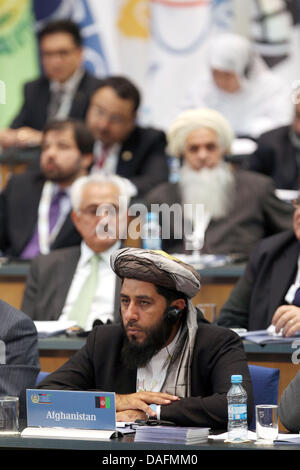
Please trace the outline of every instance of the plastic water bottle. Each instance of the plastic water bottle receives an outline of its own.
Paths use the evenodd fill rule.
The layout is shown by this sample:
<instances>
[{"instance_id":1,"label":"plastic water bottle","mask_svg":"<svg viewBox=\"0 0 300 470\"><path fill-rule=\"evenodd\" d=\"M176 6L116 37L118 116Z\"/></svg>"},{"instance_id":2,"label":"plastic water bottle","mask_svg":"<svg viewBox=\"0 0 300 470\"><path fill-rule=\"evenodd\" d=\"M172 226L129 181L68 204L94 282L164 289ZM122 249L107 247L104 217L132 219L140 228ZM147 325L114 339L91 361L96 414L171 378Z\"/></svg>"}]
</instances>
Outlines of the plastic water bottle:
<instances>
[{"instance_id":1,"label":"plastic water bottle","mask_svg":"<svg viewBox=\"0 0 300 470\"><path fill-rule=\"evenodd\" d=\"M169 182L172 183L176 183L179 181L180 177L180 162L179 158L175 157L170 157L168 158L169 174Z\"/></svg>"},{"instance_id":2,"label":"plastic water bottle","mask_svg":"<svg viewBox=\"0 0 300 470\"><path fill-rule=\"evenodd\" d=\"M231 375L231 387L227 393L228 409L228 440L236 442L241 441L247 440L248 436L247 409L247 394L245 390L242 385L242 375Z\"/></svg>"},{"instance_id":3,"label":"plastic water bottle","mask_svg":"<svg viewBox=\"0 0 300 470\"><path fill-rule=\"evenodd\" d=\"M161 242L161 230L158 218L158 213L151 212L147 214L146 220L143 224L142 229L142 247L146 249L155 250L161 250L162 245Z\"/></svg>"}]
</instances>

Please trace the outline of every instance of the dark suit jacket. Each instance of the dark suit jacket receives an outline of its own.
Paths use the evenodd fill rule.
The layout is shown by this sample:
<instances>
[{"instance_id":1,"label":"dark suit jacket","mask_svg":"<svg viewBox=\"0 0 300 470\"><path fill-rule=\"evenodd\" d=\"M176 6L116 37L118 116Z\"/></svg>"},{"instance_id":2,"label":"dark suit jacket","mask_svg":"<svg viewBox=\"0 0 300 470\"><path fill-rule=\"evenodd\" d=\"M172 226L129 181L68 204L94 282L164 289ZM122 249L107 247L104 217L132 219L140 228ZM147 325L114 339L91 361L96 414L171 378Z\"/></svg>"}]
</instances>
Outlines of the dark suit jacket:
<instances>
[{"instance_id":1,"label":"dark suit jacket","mask_svg":"<svg viewBox=\"0 0 300 470\"><path fill-rule=\"evenodd\" d=\"M20 174L16 174L10 178L7 185L0 195L0 248L5 255L12 257L18 257L21 253L33 235L37 221L39 203L43 186L45 182L45 178L38 172L33 171ZM75 228L69 214L51 247L53 249L70 246L79 245L81 241L81 237Z\"/></svg>"},{"instance_id":2,"label":"dark suit jacket","mask_svg":"<svg viewBox=\"0 0 300 470\"><path fill-rule=\"evenodd\" d=\"M284 126L262 134L258 141L258 146L256 151L249 160L249 169L255 171L262 173L271 177L274 181L277 188L282 189L299 189L299 163L296 158L297 151L289 138L290 126Z\"/></svg>"},{"instance_id":3,"label":"dark suit jacket","mask_svg":"<svg viewBox=\"0 0 300 470\"><path fill-rule=\"evenodd\" d=\"M14 119L11 124L10 128L18 128L24 126L28 126L38 130L42 130L46 122L47 114L47 109L50 99L50 82L46 77L42 76L36 80L26 83L24 87L24 101L21 109L19 113ZM93 76L87 72L85 72L79 84L70 110L69 117L76 119L84 120L89 103L90 98L94 91L99 87L101 80Z\"/></svg>"},{"instance_id":4,"label":"dark suit jacket","mask_svg":"<svg viewBox=\"0 0 300 470\"><path fill-rule=\"evenodd\" d=\"M55 250L47 255L39 255L32 261L29 274L28 273L22 304L22 310L35 321L48 320L57 320L62 312L66 299L80 256L80 245L63 249ZM120 281L118 277L116 281L115 300L115 309L116 321L120 319L119 314L119 301Z\"/></svg>"},{"instance_id":5,"label":"dark suit jacket","mask_svg":"<svg viewBox=\"0 0 300 470\"><path fill-rule=\"evenodd\" d=\"M0 299L0 340L5 343L6 355L6 365L0 365L0 395L11 395L20 397L20 413L21 417L26 417L25 394L25 389L34 387L36 378L39 371L39 360L37 334L34 324L31 319L22 312L14 308Z\"/></svg>"},{"instance_id":6,"label":"dark suit jacket","mask_svg":"<svg viewBox=\"0 0 300 470\"><path fill-rule=\"evenodd\" d=\"M151 128L143 128L137 125L134 130L122 144L117 164L116 173L121 176L130 179L137 188L140 195L148 191L158 184L168 180L168 158L165 151L166 141L165 132Z\"/></svg>"},{"instance_id":7,"label":"dark suit jacket","mask_svg":"<svg viewBox=\"0 0 300 470\"><path fill-rule=\"evenodd\" d=\"M300 247L299 241L295 237L293 231L287 231L267 238L261 241L253 251L248 263L244 274L240 279L234 288L228 300L221 309L217 322L220 325L228 327L241 327L250 330L266 329L270 324L276 309L281 305L286 303L284 298L290 286L294 281L297 269L297 264Z\"/></svg>"},{"instance_id":8,"label":"dark suit jacket","mask_svg":"<svg viewBox=\"0 0 300 470\"><path fill-rule=\"evenodd\" d=\"M232 207L227 216L217 220L212 220L207 229L202 253L222 254L237 253L248 256L257 241L269 235L292 228L292 218L294 210L290 204L280 200L275 196L273 183L271 179L253 172L242 170L235 170L235 188L232 196L233 200ZM181 193L179 184L164 183L146 195L146 205L166 203L170 206L176 203L182 203ZM182 251L182 240L175 239L173 234L170 239L163 240L163 248L167 251L177 252Z\"/></svg>"},{"instance_id":9,"label":"dark suit jacket","mask_svg":"<svg viewBox=\"0 0 300 470\"><path fill-rule=\"evenodd\" d=\"M195 343L191 368L191 397L185 398L161 408L161 418L172 421L182 426L208 426L214 428L225 429L227 425L227 400L226 395L230 387L230 378L232 374L242 374L243 382L248 394L248 418L251 422L253 402L251 381L248 370L247 361L241 340L237 335L230 330L215 326L203 321L199 325ZM123 342L122 330L120 325L109 325L94 328L87 340L87 344L72 357L66 364L49 376L40 384L40 388L49 389L100 390L125 394L136 392L136 377L137 371L124 366L121 359L121 350Z\"/></svg>"}]
</instances>

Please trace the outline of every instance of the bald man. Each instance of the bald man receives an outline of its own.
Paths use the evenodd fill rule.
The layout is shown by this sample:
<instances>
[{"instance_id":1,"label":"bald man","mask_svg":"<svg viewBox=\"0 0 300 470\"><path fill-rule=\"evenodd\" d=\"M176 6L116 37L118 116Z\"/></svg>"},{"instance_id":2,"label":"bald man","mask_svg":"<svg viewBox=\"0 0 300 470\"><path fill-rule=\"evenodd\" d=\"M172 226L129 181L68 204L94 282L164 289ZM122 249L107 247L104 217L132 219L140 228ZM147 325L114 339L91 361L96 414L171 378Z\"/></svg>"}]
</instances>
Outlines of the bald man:
<instances>
[{"instance_id":1,"label":"bald man","mask_svg":"<svg viewBox=\"0 0 300 470\"><path fill-rule=\"evenodd\" d=\"M235 168L225 161L225 156L230 154L233 137L233 132L227 120L216 110L202 108L181 113L172 124L168 133L168 150L171 155L183 159L179 174L179 183L163 183L148 193L146 200L148 205L166 203L170 206L178 202L183 208L183 214L189 221L190 231L195 231L199 222L199 214L195 209L191 215L186 208L194 208L198 205L203 205L202 236L204 240L199 247L203 253L220 254L237 254L248 257L255 243L263 237L292 228L292 206L278 199L275 194L272 180L262 175ZM174 228L169 238L164 236L164 224L162 228L164 249L175 252L183 250L182 239L175 230L178 230L179 224L174 224ZM168 222L162 218L161 224Z\"/></svg>"}]
</instances>

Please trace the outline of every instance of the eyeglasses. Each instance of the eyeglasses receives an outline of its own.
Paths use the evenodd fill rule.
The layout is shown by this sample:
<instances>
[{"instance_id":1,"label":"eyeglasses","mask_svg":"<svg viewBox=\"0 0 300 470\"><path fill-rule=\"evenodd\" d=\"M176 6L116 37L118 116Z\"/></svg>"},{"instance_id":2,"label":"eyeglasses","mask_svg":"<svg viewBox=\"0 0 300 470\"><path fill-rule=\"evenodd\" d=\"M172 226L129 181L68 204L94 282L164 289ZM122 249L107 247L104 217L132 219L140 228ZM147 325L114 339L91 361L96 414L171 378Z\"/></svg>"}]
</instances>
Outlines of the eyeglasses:
<instances>
[{"instance_id":1,"label":"eyeglasses","mask_svg":"<svg viewBox=\"0 0 300 470\"><path fill-rule=\"evenodd\" d=\"M128 119L124 116L117 114L112 114L107 111L100 106L95 104L91 104L91 109L95 116L99 118L103 118L107 119L110 123L117 125L122 125L126 123Z\"/></svg>"},{"instance_id":2,"label":"eyeglasses","mask_svg":"<svg viewBox=\"0 0 300 470\"><path fill-rule=\"evenodd\" d=\"M60 57L58 58L64 59L71 55L77 48L73 47L75 48L67 49L61 49L54 51L41 51L41 54L43 58L47 60L56 57Z\"/></svg>"},{"instance_id":3,"label":"eyeglasses","mask_svg":"<svg viewBox=\"0 0 300 470\"><path fill-rule=\"evenodd\" d=\"M101 204L98 206L93 206L87 207L78 211L78 213L83 215L89 218L104 217L113 216L119 213L119 207L113 204Z\"/></svg>"}]
</instances>

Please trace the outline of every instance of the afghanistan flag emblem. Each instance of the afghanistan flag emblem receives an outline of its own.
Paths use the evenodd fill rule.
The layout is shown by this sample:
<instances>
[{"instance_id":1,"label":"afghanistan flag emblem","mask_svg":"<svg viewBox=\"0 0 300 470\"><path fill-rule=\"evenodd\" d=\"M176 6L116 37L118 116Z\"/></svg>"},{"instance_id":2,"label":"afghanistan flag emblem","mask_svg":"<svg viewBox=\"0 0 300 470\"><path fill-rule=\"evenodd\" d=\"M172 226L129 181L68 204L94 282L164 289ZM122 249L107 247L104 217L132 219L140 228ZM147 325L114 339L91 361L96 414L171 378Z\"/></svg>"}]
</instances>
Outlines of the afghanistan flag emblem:
<instances>
[{"instance_id":1,"label":"afghanistan flag emblem","mask_svg":"<svg viewBox=\"0 0 300 470\"><path fill-rule=\"evenodd\" d=\"M110 397L101 396L97 396L96 398L95 396L95 407L98 408L103 408L108 409L111 407L110 398Z\"/></svg>"}]
</instances>

